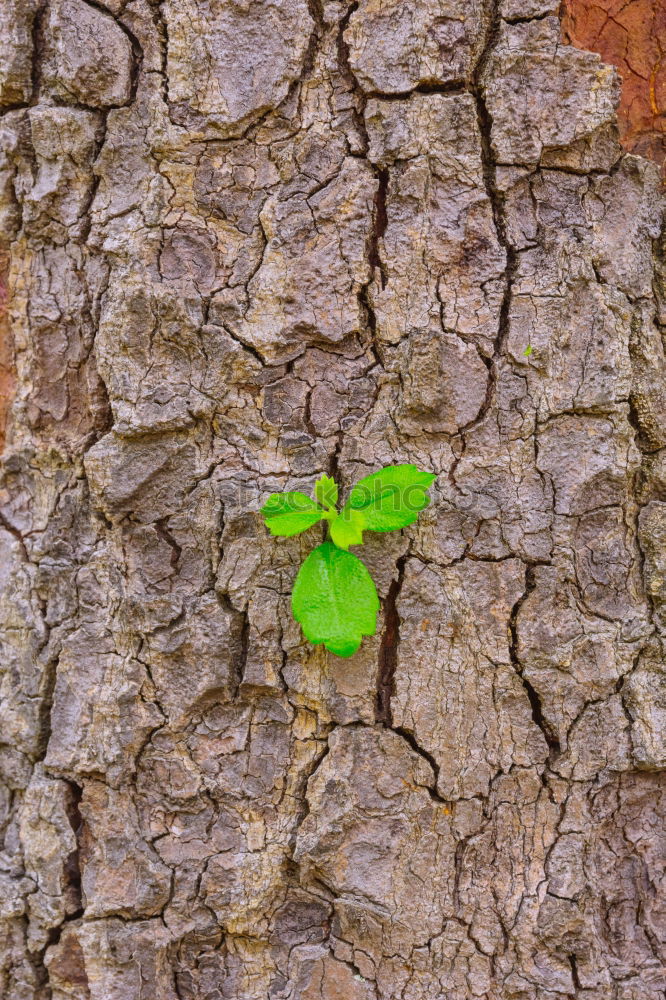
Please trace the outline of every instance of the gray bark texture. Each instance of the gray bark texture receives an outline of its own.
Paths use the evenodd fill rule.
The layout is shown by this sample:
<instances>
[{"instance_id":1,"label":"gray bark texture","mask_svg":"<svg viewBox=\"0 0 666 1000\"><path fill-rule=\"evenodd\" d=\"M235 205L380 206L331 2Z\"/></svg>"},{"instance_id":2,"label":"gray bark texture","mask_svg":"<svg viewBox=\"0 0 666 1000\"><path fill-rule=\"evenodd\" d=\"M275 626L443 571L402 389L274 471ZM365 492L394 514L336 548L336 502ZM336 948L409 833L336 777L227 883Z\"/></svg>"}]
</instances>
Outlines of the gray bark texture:
<instances>
[{"instance_id":1,"label":"gray bark texture","mask_svg":"<svg viewBox=\"0 0 666 1000\"><path fill-rule=\"evenodd\" d=\"M617 75L596 56L562 45L556 2L531 0L5 0L0 10L1 254L7 304L4 385L11 384L0 495L0 891L0 996L20 1000L664 1000L666 685L666 393L660 179L656 165L622 152L616 131ZM368 537L362 553L383 597L379 631L348 661L304 642L288 599L298 565L321 535L271 540L257 511L268 492L310 487L323 470L345 483L397 461L437 472L431 507L405 532Z\"/></svg>"}]
</instances>

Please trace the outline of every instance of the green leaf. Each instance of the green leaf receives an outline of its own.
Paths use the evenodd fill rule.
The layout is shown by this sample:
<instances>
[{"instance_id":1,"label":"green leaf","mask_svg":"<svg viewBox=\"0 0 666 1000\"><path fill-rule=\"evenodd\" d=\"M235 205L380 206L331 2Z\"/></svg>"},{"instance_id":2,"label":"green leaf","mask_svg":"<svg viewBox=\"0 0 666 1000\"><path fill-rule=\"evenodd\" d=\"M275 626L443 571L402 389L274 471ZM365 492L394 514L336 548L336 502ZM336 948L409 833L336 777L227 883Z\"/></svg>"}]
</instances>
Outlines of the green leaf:
<instances>
[{"instance_id":1,"label":"green leaf","mask_svg":"<svg viewBox=\"0 0 666 1000\"><path fill-rule=\"evenodd\" d=\"M264 518L271 535L289 537L299 534L319 521L326 517L326 512L308 496L302 493L294 491L290 492L272 494L261 509Z\"/></svg>"},{"instance_id":2,"label":"green leaf","mask_svg":"<svg viewBox=\"0 0 666 1000\"><path fill-rule=\"evenodd\" d=\"M363 530L365 526L365 520L362 512L346 507L330 522L330 532L333 542L341 548L347 550L349 545L362 544L363 540Z\"/></svg>"},{"instance_id":3,"label":"green leaf","mask_svg":"<svg viewBox=\"0 0 666 1000\"><path fill-rule=\"evenodd\" d=\"M313 550L302 565L295 582L292 594L292 610L295 618L301 625L304 635L313 644L324 644L329 651L341 657L350 657L359 647L364 635L375 635L379 603L375 585L366 567L356 556L339 548L329 541Z\"/></svg>"},{"instance_id":4,"label":"green leaf","mask_svg":"<svg viewBox=\"0 0 666 1000\"><path fill-rule=\"evenodd\" d=\"M323 474L315 485L314 492L316 500L323 506L331 510L335 509L338 498L338 487L333 478Z\"/></svg>"},{"instance_id":5,"label":"green leaf","mask_svg":"<svg viewBox=\"0 0 666 1000\"><path fill-rule=\"evenodd\" d=\"M353 489L342 513L352 510L362 516L362 530L386 531L397 530L411 524L417 520L419 512L429 504L430 500L426 492L436 478L435 474L422 471L412 464L389 466L359 481Z\"/></svg>"},{"instance_id":6,"label":"green leaf","mask_svg":"<svg viewBox=\"0 0 666 1000\"><path fill-rule=\"evenodd\" d=\"M532 354L533 350L532 346L533 345L529 344L523 352L523 356L528 357Z\"/></svg>"}]
</instances>

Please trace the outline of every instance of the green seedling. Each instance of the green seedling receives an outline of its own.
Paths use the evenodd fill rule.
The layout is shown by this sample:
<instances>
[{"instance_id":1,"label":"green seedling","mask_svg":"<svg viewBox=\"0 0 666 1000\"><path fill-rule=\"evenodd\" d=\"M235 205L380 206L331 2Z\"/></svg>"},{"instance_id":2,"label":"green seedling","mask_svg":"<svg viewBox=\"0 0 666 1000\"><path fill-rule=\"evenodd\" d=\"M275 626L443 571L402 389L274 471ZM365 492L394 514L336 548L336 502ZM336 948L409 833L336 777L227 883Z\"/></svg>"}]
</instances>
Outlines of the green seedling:
<instances>
[{"instance_id":1,"label":"green seedling","mask_svg":"<svg viewBox=\"0 0 666 1000\"><path fill-rule=\"evenodd\" d=\"M335 655L347 658L357 651L364 636L375 635L379 602L375 585L363 562L348 550L349 546L362 544L364 530L384 532L401 529L415 522L430 500L426 492L437 477L410 464L386 467L359 481L353 488L345 505L338 510L338 486L331 477L324 475L315 484L314 499L298 491L272 494L260 510L272 536L292 537L320 522L327 522L330 538L311 552L299 570L292 593L292 610L306 637L312 644L322 644Z\"/></svg>"}]
</instances>

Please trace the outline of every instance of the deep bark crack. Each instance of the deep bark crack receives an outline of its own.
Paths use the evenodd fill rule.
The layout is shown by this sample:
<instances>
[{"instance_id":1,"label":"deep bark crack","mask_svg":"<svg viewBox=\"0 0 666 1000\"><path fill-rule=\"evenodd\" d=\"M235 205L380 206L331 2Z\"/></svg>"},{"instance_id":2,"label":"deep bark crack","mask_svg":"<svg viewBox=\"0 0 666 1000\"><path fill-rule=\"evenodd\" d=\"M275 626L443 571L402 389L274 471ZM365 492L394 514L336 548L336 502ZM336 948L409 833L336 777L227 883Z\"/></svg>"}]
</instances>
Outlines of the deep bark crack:
<instances>
[{"instance_id":1,"label":"deep bark crack","mask_svg":"<svg viewBox=\"0 0 666 1000\"><path fill-rule=\"evenodd\" d=\"M530 682L524 675L524 669L518 654L519 641L517 620L521 607L536 587L535 572L535 565L527 564L525 574L525 589L513 606L511 612L509 622L509 633L510 637L509 648L511 662L526 692L529 702L533 721L541 731L545 739L549 749L551 764L560 756L562 751L559 739L552 727L544 717L541 698L536 690Z\"/></svg>"},{"instance_id":2,"label":"deep bark crack","mask_svg":"<svg viewBox=\"0 0 666 1000\"><path fill-rule=\"evenodd\" d=\"M377 363L381 365L381 356L378 350L377 321L370 295L370 288L378 271L382 288L386 286L387 277L382 263L379 244L385 232L388 223L386 202L389 182L389 173L387 169L380 168L367 158L370 142L365 117L368 96L360 86L350 66L348 45L343 36L352 15L358 8L358 0L354 0L339 24L337 40L337 51L338 67L341 75L349 87L352 95L354 120L362 146L364 162L369 163L377 182L377 186L366 252L371 276L358 293L359 307L365 316L369 342L368 347L372 352Z\"/></svg>"},{"instance_id":3,"label":"deep bark crack","mask_svg":"<svg viewBox=\"0 0 666 1000\"><path fill-rule=\"evenodd\" d=\"M397 574L391 582L384 606L384 628L378 653L377 689L375 699L375 721L392 728L391 700L395 687L395 676L398 659L398 646L400 638L400 622L397 605L404 579L405 566L408 556L408 551L396 563Z\"/></svg>"},{"instance_id":4,"label":"deep bark crack","mask_svg":"<svg viewBox=\"0 0 666 1000\"><path fill-rule=\"evenodd\" d=\"M84 912L83 906L81 860L81 841L84 824L80 809L83 793L83 787L69 778L66 782L69 790L69 795L66 802L66 807L68 819L76 840L76 847L68 856L65 862L66 890L71 897L68 901L71 912L67 915L66 920L78 919Z\"/></svg>"},{"instance_id":5,"label":"deep bark crack","mask_svg":"<svg viewBox=\"0 0 666 1000\"><path fill-rule=\"evenodd\" d=\"M488 21L484 46L475 66L470 87L470 91L475 101L481 148L481 164L485 190L490 203L497 239L505 254L505 264L503 276L504 290L499 312L497 330L491 359L483 359L489 369L485 397L475 418L457 432L461 447L456 452L449 474L450 481L455 486L455 472L466 450L468 433L483 422L489 412L495 397L498 373L497 369L510 331L510 315L514 282L518 264L518 253L508 239L507 232L505 199L497 185L497 166L492 147L492 134L493 120L485 99L483 78L499 37L501 18L498 0L492 0Z\"/></svg>"}]
</instances>

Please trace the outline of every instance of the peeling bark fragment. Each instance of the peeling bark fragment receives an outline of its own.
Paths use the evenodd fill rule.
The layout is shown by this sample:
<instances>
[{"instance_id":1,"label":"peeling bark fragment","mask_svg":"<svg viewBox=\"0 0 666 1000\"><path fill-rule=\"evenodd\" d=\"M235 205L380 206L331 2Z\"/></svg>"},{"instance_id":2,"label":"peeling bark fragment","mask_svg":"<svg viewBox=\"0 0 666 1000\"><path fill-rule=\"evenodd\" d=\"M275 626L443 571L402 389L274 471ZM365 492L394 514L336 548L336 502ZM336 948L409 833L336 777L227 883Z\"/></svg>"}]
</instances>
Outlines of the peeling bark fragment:
<instances>
[{"instance_id":1,"label":"peeling bark fragment","mask_svg":"<svg viewBox=\"0 0 666 1000\"><path fill-rule=\"evenodd\" d=\"M605 166L594 146L595 138L614 124L619 87L614 69L604 65L598 57L562 46L560 42L560 25L556 16L542 19L501 26L497 43L484 69L483 90L493 125L491 141L498 163L537 166L545 154L549 155L551 166L572 167L587 170Z\"/></svg>"},{"instance_id":2,"label":"peeling bark fragment","mask_svg":"<svg viewBox=\"0 0 666 1000\"><path fill-rule=\"evenodd\" d=\"M202 4L195 0L167 0L163 14L168 35L167 71L168 91L173 121L195 132L214 132L239 136L251 121L279 105L301 73L313 23L305 0L280 0L269 5L234 1L230 4L216 0L211 4Z\"/></svg>"},{"instance_id":3,"label":"peeling bark fragment","mask_svg":"<svg viewBox=\"0 0 666 1000\"><path fill-rule=\"evenodd\" d=\"M618 67L622 78L622 93L618 113L618 118L623 145L630 151L653 160L662 166L662 175L666 156L666 144L664 116L664 90L665 84L663 59L666 12L659 0L630 0L629 4L616 0L598 0L593 4L571 0L565 0L562 9L562 27L564 39L577 47L598 52L605 61Z\"/></svg>"},{"instance_id":4,"label":"peeling bark fragment","mask_svg":"<svg viewBox=\"0 0 666 1000\"><path fill-rule=\"evenodd\" d=\"M483 46L486 15L482 0L426 0L422 4L406 5L397 0L381 3L371 0L361 0L353 9L344 37L349 49L350 65L361 86L367 91L385 93L404 93L422 85L459 83L470 78L475 61Z\"/></svg>"},{"instance_id":5,"label":"peeling bark fragment","mask_svg":"<svg viewBox=\"0 0 666 1000\"><path fill-rule=\"evenodd\" d=\"M80 104L101 108L126 104L130 100L133 62L132 46L127 31L109 16L83 0L55 0L49 6L47 16L42 27L45 44L42 86L55 97L69 104Z\"/></svg>"}]
</instances>

